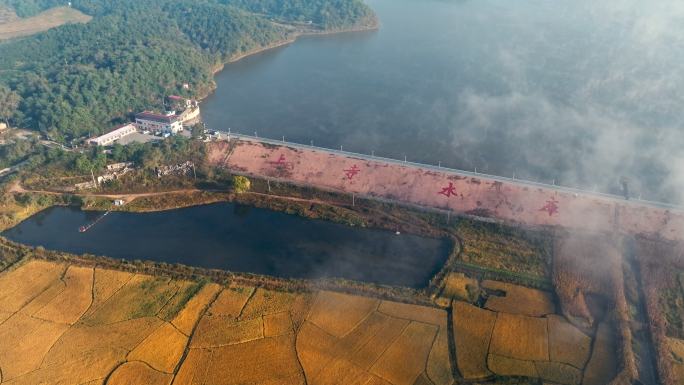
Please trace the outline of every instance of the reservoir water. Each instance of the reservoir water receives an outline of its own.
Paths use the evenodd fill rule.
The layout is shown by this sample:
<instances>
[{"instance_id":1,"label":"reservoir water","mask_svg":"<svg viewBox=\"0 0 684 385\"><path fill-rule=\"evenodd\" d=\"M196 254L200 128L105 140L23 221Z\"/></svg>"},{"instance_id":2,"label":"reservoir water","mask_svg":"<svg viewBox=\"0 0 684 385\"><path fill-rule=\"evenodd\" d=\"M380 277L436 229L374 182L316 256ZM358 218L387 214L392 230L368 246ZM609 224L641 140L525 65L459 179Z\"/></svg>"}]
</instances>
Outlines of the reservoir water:
<instances>
[{"instance_id":1,"label":"reservoir water","mask_svg":"<svg viewBox=\"0 0 684 385\"><path fill-rule=\"evenodd\" d=\"M79 233L78 228L97 219L103 213L82 211L72 207L53 207L37 214L1 235L19 243L78 254L87 253L131 260L138 259L269 275L287 278L305 278L338 277L367 282L420 288L425 287L432 276L440 270L450 251L450 241L373 229L356 228L324 221L312 220L273 211L225 203L153 213L128 213L112 212L85 233Z\"/></svg>"},{"instance_id":2,"label":"reservoir water","mask_svg":"<svg viewBox=\"0 0 684 385\"><path fill-rule=\"evenodd\" d=\"M632 195L677 202L684 188L684 136L680 133L684 123L684 72L680 63L684 62L684 7L681 1L618 0L605 2L589 0L369 0L383 24L379 31L304 38L289 46L266 52L227 66L217 77L218 90L202 103L204 121L212 128L281 139L349 150L423 162L502 175L619 193L621 177L628 177Z\"/></svg>"}]
</instances>

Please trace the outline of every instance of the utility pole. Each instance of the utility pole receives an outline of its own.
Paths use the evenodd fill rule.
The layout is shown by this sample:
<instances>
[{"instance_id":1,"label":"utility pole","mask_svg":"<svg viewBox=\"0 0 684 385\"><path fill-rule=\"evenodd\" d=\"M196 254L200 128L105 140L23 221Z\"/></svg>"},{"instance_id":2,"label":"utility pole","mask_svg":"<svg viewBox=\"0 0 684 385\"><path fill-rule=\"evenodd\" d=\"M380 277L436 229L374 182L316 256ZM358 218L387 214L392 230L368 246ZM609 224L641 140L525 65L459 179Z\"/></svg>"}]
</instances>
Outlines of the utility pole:
<instances>
[{"instance_id":1,"label":"utility pole","mask_svg":"<svg viewBox=\"0 0 684 385\"><path fill-rule=\"evenodd\" d=\"M268 192L270 193L271 191L270 180L267 179Z\"/></svg>"},{"instance_id":2,"label":"utility pole","mask_svg":"<svg viewBox=\"0 0 684 385\"><path fill-rule=\"evenodd\" d=\"M352 194L352 205L354 208L355 204L355 194Z\"/></svg>"}]
</instances>

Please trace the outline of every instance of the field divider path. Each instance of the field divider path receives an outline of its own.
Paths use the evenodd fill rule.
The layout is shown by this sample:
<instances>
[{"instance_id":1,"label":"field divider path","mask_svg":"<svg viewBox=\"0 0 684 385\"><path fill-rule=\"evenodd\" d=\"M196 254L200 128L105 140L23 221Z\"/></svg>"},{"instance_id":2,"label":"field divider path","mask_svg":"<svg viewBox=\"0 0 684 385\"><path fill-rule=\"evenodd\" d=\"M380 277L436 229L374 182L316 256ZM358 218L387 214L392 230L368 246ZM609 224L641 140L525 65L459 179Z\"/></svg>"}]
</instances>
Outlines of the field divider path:
<instances>
[{"instance_id":1,"label":"field divider path","mask_svg":"<svg viewBox=\"0 0 684 385\"><path fill-rule=\"evenodd\" d=\"M213 304L225 288L225 287L213 294L213 296L211 300L207 302L194 324L191 332L189 336L183 353L180 359L176 365L173 371L173 378L171 382L172 385L175 383L175 379L189 352L191 343L197 328L200 322L205 315L208 310Z\"/></svg>"},{"instance_id":2,"label":"field divider path","mask_svg":"<svg viewBox=\"0 0 684 385\"><path fill-rule=\"evenodd\" d=\"M454 311L453 304L454 300L452 299L449 307L446 309L447 313L447 329L448 343L449 357L451 365L452 371L452 375L454 379L454 383L458 383L461 381L465 381L463 377L458 366L457 357L457 349L455 341L454 324L453 315Z\"/></svg>"},{"instance_id":3,"label":"field divider path","mask_svg":"<svg viewBox=\"0 0 684 385\"><path fill-rule=\"evenodd\" d=\"M429 366L430 355L429 353L426 357L424 366L426 369L423 374L434 384L438 384L430 377L429 370L427 370L428 366ZM434 336L431 344L429 352L431 352L434 348L441 331L442 325L438 325L438 327L437 331ZM448 326L448 320L447 322L447 328ZM415 322L419 322L421 321L417 321Z\"/></svg>"},{"instance_id":4,"label":"field divider path","mask_svg":"<svg viewBox=\"0 0 684 385\"><path fill-rule=\"evenodd\" d=\"M41 361L37 368L30 372L34 372L42 368L46 358L57 343L62 337L69 329L68 327L58 338L56 338L52 345L46 350L46 354L41 359ZM66 275L69 265L65 265L62 273L59 279L66 287L66 283L64 279ZM38 294L29 300L24 306L30 304L33 300L37 298L45 292L51 287L49 286L42 291ZM43 320L29 315L29 317L43 321L48 322L53 322L51 321ZM11 316L14 316L22 310L20 309ZM43 305L47 306L48 304ZM94 287L94 280L93 285Z\"/></svg>"}]
</instances>

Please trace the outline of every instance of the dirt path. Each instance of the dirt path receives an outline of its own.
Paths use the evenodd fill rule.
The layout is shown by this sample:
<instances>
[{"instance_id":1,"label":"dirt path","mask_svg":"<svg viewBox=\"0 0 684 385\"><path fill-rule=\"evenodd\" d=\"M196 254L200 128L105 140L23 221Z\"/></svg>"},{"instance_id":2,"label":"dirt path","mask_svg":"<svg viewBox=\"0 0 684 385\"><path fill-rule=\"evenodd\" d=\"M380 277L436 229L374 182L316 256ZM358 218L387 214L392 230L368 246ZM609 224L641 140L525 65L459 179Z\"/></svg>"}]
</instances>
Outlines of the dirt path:
<instances>
[{"instance_id":1,"label":"dirt path","mask_svg":"<svg viewBox=\"0 0 684 385\"><path fill-rule=\"evenodd\" d=\"M10 187L9 192L14 193L36 193L50 195L71 195L83 197L96 197L112 199L120 199L129 202L137 198L146 197L159 196L169 194L191 193L200 192L219 192L220 190L183 189L163 191L142 193L116 194L94 193L61 192L50 191L46 190L40 190L26 189L17 181Z\"/></svg>"}]
</instances>

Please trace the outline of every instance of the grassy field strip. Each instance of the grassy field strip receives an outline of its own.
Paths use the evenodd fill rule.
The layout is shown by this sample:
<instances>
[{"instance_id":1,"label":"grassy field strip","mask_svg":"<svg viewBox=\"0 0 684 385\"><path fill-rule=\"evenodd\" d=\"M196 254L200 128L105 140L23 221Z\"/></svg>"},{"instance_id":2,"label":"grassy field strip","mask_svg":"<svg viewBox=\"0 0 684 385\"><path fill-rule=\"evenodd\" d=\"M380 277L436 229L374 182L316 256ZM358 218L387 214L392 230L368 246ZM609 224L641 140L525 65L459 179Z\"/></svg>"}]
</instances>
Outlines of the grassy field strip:
<instances>
[{"instance_id":1,"label":"grassy field strip","mask_svg":"<svg viewBox=\"0 0 684 385\"><path fill-rule=\"evenodd\" d=\"M506 270L490 268L485 268L481 266L462 262L454 262L453 266L456 270L462 269L468 272L475 272L485 274L490 274L494 275L493 279L512 279L526 283L532 283L532 286L538 287L547 290L553 290L552 282L550 280L520 273L514 273Z\"/></svg>"},{"instance_id":2,"label":"grassy field strip","mask_svg":"<svg viewBox=\"0 0 684 385\"><path fill-rule=\"evenodd\" d=\"M58 7L46 11L32 17L23 19L19 19L0 24L0 40L6 40L14 38L27 36L66 24L71 23L85 23L91 20L92 17L84 14L77 10L67 7Z\"/></svg>"}]
</instances>

